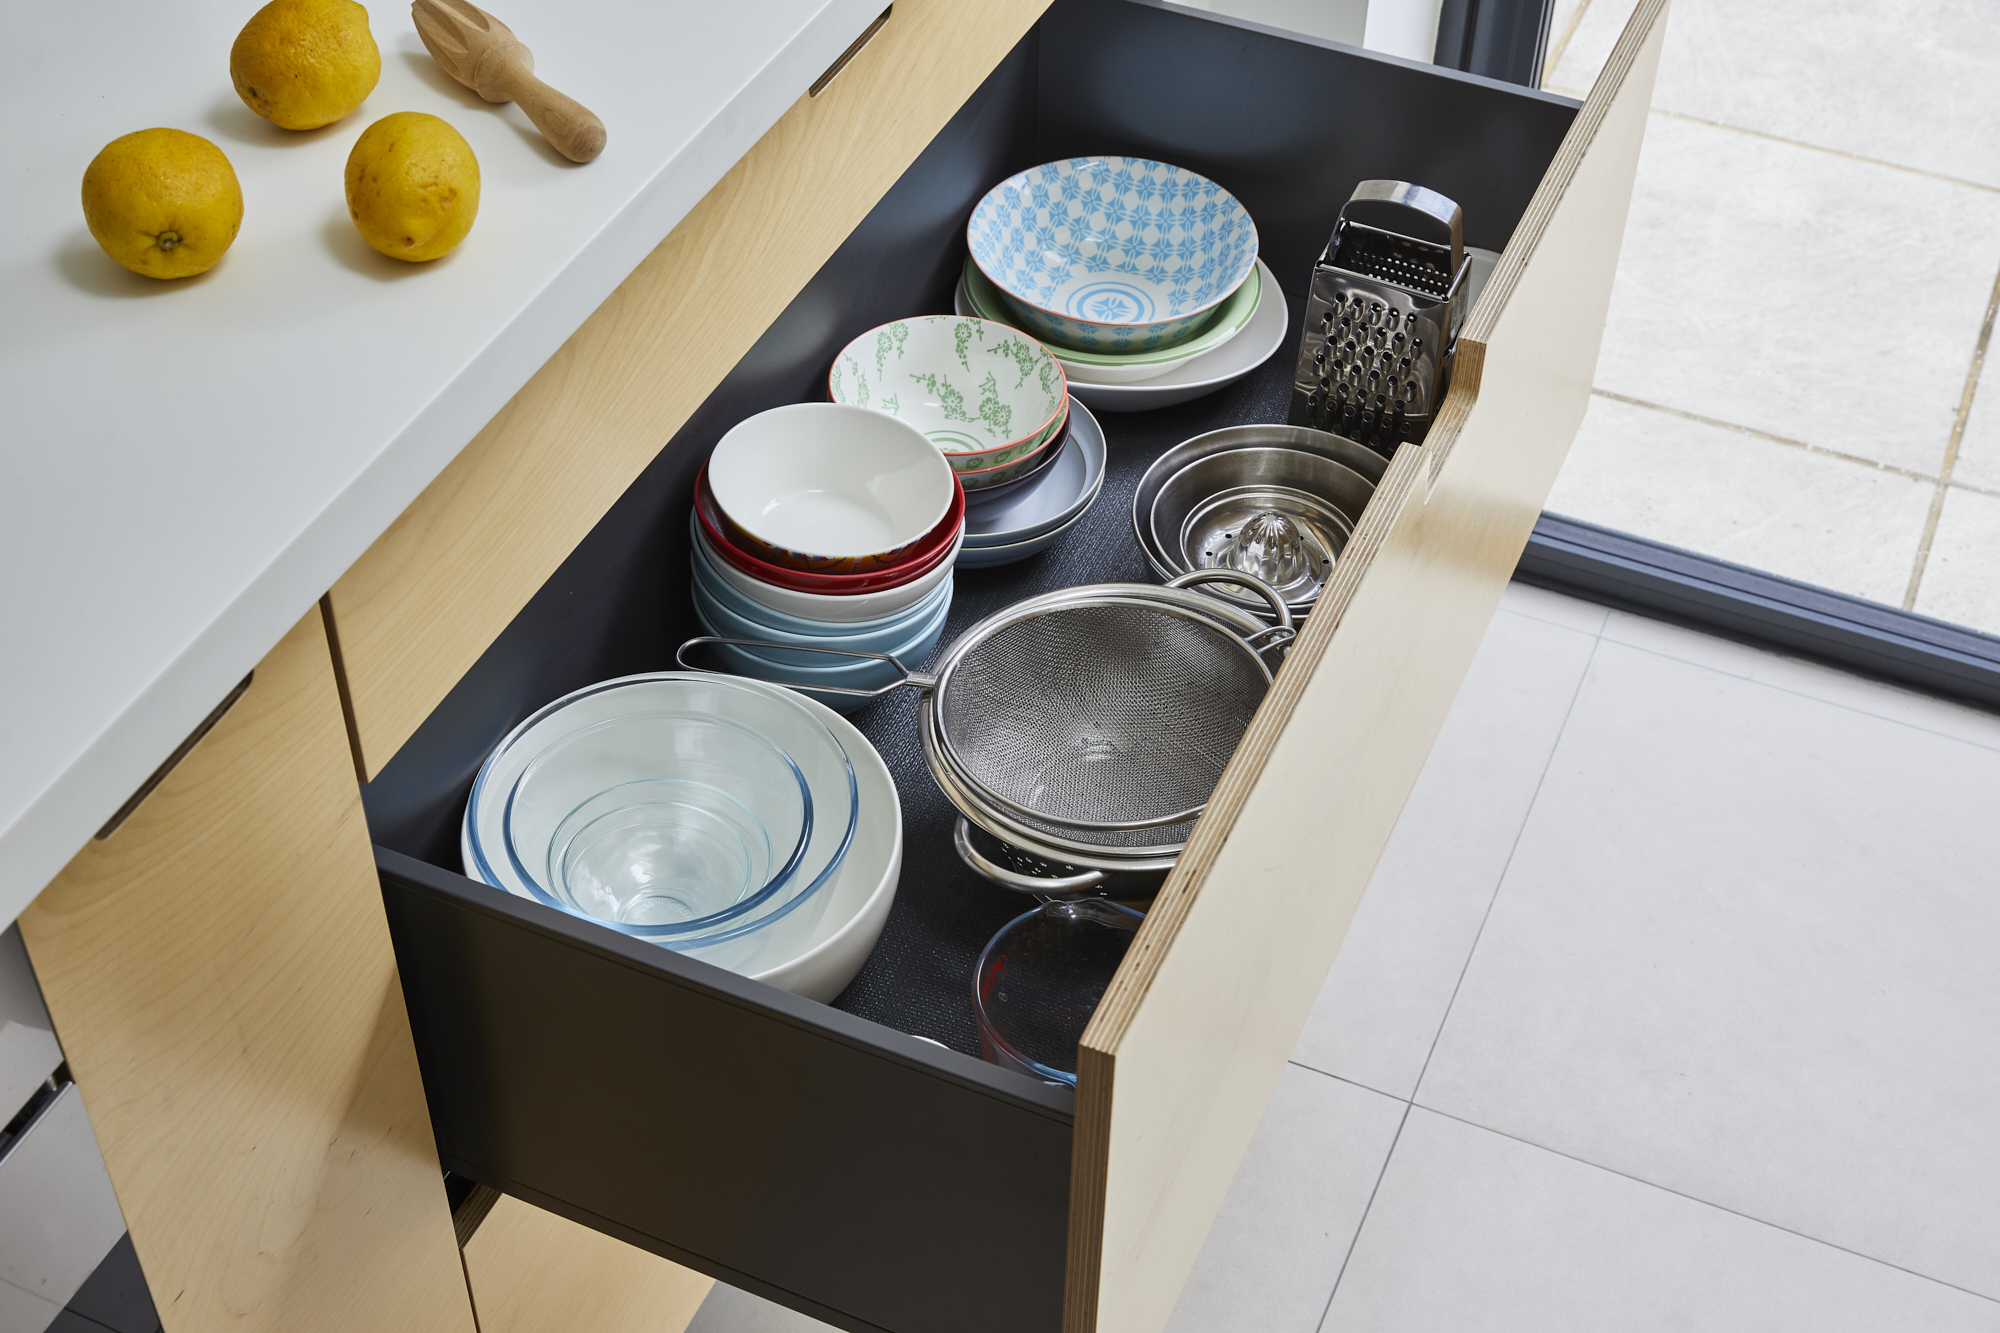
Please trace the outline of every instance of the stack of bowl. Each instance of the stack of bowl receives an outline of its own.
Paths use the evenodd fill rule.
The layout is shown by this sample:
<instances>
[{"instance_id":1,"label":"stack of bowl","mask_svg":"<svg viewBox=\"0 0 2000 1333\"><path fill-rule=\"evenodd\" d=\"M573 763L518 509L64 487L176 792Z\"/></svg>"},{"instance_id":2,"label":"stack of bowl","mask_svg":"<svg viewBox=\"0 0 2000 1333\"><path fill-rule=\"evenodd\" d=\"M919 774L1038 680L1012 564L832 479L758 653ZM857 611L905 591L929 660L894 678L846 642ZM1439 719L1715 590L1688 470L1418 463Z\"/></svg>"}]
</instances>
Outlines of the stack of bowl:
<instances>
[{"instance_id":1,"label":"stack of bowl","mask_svg":"<svg viewBox=\"0 0 2000 1333\"><path fill-rule=\"evenodd\" d=\"M1224 568L1255 576L1277 592L1295 619L1307 616L1333 572L1342 551L1387 467L1382 456L1357 442L1309 427L1255 424L1210 432L1175 445L1150 466L1135 489L1132 515L1135 535L1154 574L1164 582L1199 569ZM1248 594L1223 583L1203 588L1261 616L1269 610Z\"/></svg>"},{"instance_id":2,"label":"stack of bowl","mask_svg":"<svg viewBox=\"0 0 2000 1333\"><path fill-rule=\"evenodd\" d=\"M881 653L915 665L934 649L950 609L953 567L964 539L966 496L944 455L915 428L889 415L855 406L807 402L753 415L723 436L698 480L691 526L692 590L697 617L712 637L750 642L714 645L725 666L736 674L800 685L871 689L898 677L894 665L848 653ZM817 692L814 697L844 712L866 701L847 695Z\"/></svg>"},{"instance_id":3,"label":"stack of bowl","mask_svg":"<svg viewBox=\"0 0 2000 1333\"><path fill-rule=\"evenodd\" d=\"M944 454L971 501L1023 483L1051 464L1061 449L1067 426L1067 382L1057 360L1043 344L1000 322L954 316L922 316L885 324L855 339L837 355L829 373L829 397L833 402L871 409L914 426Z\"/></svg>"},{"instance_id":4,"label":"stack of bowl","mask_svg":"<svg viewBox=\"0 0 2000 1333\"><path fill-rule=\"evenodd\" d=\"M755 682L695 673L658 673L603 682L569 694L531 715L498 744L475 780L461 830L466 874L488 884L814 998L830 999L851 980L879 936L901 867L901 814L894 784L874 748L844 718L792 692Z\"/></svg>"},{"instance_id":5,"label":"stack of bowl","mask_svg":"<svg viewBox=\"0 0 2000 1333\"><path fill-rule=\"evenodd\" d=\"M957 563L962 568L994 567L1025 559L1049 547L1077 526L1101 493L1106 473L1107 448L1102 428L1085 405L1071 401L1067 437L1048 465L1016 486L968 494L964 541Z\"/></svg>"},{"instance_id":6,"label":"stack of bowl","mask_svg":"<svg viewBox=\"0 0 2000 1333\"><path fill-rule=\"evenodd\" d=\"M1240 202L1212 181L1185 169L1147 159L1086 157L1045 164L1000 182L975 206L967 231L969 253L960 299L973 314L1022 329L1050 346L1073 386L1127 386L1191 369L1198 361L1222 373L1196 376L1189 383L1224 382L1255 367L1276 348L1264 329L1252 356L1223 368L1217 358L1224 346L1251 327L1263 305L1282 312L1284 299L1257 257L1258 231Z\"/></svg>"}]
</instances>

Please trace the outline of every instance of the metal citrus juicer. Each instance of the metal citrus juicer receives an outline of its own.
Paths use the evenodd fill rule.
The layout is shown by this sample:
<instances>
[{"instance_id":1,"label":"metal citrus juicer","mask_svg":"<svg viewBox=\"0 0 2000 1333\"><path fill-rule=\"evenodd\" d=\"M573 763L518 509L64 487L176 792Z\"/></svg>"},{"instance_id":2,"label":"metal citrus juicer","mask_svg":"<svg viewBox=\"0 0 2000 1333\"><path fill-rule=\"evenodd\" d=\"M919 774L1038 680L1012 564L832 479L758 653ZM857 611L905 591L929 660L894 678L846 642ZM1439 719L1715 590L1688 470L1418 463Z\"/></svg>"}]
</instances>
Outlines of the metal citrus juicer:
<instances>
[{"instance_id":1,"label":"metal citrus juicer","mask_svg":"<svg viewBox=\"0 0 2000 1333\"><path fill-rule=\"evenodd\" d=\"M1361 181L1344 207L1312 278L1288 421L1351 438L1389 456L1401 442L1421 443L1444 396L1452 350L1468 303L1464 299L1469 262L1462 241L1462 213L1456 202L1428 188L1401 181Z\"/></svg>"}]
</instances>

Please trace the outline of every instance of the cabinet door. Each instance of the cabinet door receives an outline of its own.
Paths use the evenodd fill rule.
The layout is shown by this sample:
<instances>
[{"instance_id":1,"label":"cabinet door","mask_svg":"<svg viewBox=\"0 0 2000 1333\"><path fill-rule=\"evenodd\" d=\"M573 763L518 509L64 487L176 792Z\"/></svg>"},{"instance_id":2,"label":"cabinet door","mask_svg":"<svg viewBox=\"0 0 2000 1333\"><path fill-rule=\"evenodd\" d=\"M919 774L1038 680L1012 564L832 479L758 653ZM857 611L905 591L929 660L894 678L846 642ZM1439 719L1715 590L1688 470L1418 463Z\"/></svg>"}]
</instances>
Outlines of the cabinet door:
<instances>
[{"instance_id":1,"label":"cabinet door","mask_svg":"<svg viewBox=\"0 0 2000 1333\"><path fill-rule=\"evenodd\" d=\"M891 17L818 96L801 98L333 587L329 601L365 779L373 778L765 330L1034 22L1050 0L996 0L971 6L948 0L897 0Z\"/></svg>"},{"instance_id":2,"label":"cabinet door","mask_svg":"<svg viewBox=\"0 0 2000 1333\"><path fill-rule=\"evenodd\" d=\"M713 1284L712 1279L512 1197L500 1196L463 1246L466 1275L481 1333L683 1333Z\"/></svg>"},{"instance_id":3,"label":"cabinet door","mask_svg":"<svg viewBox=\"0 0 2000 1333\"><path fill-rule=\"evenodd\" d=\"M1329 584L1084 1036L1077 1101L1066 1327L1074 1333L1152 1333L1163 1327L1567 452L1587 403L1665 25L1665 0L1643 0L1542 182L1460 337L1452 389L1424 446L1399 451Z\"/></svg>"},{"instance_id":4,"label":"cabinet door","mask_svg":"<svg viewBox=\"0 0 2000 1333\"><path fill-rule=\"evenodd\" d=\"M258 666L248 690L110 838L85 847L18 921L167 1333L345 1333L368 1328L413 1333L475 1333L319 611L315 607Z\"/></svg>"}]
</instances>

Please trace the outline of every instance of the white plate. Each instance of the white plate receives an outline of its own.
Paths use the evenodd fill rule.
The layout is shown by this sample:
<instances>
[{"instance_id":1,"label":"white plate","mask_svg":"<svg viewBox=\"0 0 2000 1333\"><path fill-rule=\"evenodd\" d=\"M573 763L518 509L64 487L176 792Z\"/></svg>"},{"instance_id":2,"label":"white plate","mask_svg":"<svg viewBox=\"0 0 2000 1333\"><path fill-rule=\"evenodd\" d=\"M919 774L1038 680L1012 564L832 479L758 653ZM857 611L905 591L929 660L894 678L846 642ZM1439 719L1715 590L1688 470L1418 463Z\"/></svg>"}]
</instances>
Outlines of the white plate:
<instances>
[{"instance_id":1,"label":"white plate","mask_svg":"<svg viewBox=\"0 0 2000 1333\"><path fill-rule=\"evenodd\" d=\"M797 695L846 749L856 777L859 816L852 844L834 879L819 890L828 899L806 938L786 941L762 931L707 949L683 950L688 955L824 1004L837 996L860 970L881 935L898 889L903 845L902 813L894 780L878 752L849 721L815 701ZM462 823L461 850L470 875L469 834Z\"/></svg>"},{"instance_id":2,"label":"white plate","mask_svg":"<svg viewBox=\"0 0 2000 1333\"><path fill-rule=\"evenodd\" d=\"M1013 563L1030 557L1048 548L1072 529L1087 515L1089 508L1087 503L1083 510L1057 528L1016 544L964 549L959 558L959 568L989 568ZM1101 478L1099 486L1090 493L1089 500L1093 504L1101 490Z\"/></svg>"},{"instance_id":3,"label":"white plate","mask_svg":"<svg viewBox=\"0 0 2000 1333\"><path fill-rule=\"evenodd\" d=\"M1135 383L1119 384L1086 383L1071 375L1070 396L1097 411L1124 412L1148 410L1185 402L1220 389L1258 368L1297 331L1291 328L1288 304L1274 276L1261 258L1256 261L1261 280L1258 306L1240 334L1217 348L1175 366L1164 375ZM961 315L971 312L961 281L955 296L955 307Z\"/></svg>"}]
</instances>

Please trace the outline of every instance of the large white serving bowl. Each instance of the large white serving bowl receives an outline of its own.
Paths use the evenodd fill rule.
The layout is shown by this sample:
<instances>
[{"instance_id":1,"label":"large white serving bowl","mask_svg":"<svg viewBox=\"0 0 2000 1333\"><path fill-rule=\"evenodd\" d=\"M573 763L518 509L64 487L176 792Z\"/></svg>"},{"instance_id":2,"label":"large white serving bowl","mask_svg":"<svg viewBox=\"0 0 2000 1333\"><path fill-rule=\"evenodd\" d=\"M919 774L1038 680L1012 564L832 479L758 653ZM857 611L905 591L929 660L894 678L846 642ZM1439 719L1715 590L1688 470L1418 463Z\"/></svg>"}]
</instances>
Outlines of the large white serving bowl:
<instances>
[{"instance_id":1,"label":"large white serving bowl","mask_svg":"<svg viewBox=\"0 0 2000 1333\"><path fill-rule=\"evenodd\" d=\"M936 568L922 577L900 586L865 593L832 595L786 589L755 578L714 554L696 519L690 515L690 539L697 557L705 561L710 571L729 586L763 606L800 619L839 623L857 623L885 618L914 605L933 592L939 584L951 578L955 561L965 537L962 526L953 546Z\"/></svg>"},{"instance_id":2,"label":"large white serving bowl","mask_svg":"<svg viewBox=\"0 0 2000 1333\"><path fill-rule=\"evenodd\" d=\"M861 969L885 927L899 883L903 846L903 825L898 791L886 764L867 738L845 718L813 700L786 691L787 696L802 699L846 750L856 782L857 820L852 842L834 878L820 890L825 905L809 922L787 918L759 931L713 946L680 952L824 1004L837 997ZM468 870L473 864L468 823L461 823L461 853ZM775 690L779 687L754 683L756 688ZM515 896L532 897L517 888Z\"/></svg>"},{"instance_id":3,"label":"large white serving bowl","mask_svg":"<svg viewBox=\"0 0 2000 1333\"><path fill-rule=\"evenodd\" d=\"M641 732L631 723L682 718L712 720L752 734L781 753L812 795L812 826L802 860L784 885L721 916L687 923L612 923L611 928L673 948L710 945L777 925L788 916L816 917L822 909L816 896L836 877L859 821L852 761L832 734L796 695L735 678L697 672L655 672L622 677L581 688L543 707L507 734L482 765L467 802L465 825L466 876L570 911L507 850L525 845L508 831L524 781L546 757L581 743L584 748L564 757L564 774L542 803L560 814L566 790L580 794L577 802L636 778L676 776L673 744L631 743Z\"/></svg>"},{"instance_id":4,"label":"large white serving bowl","mask_svg":"<svg viewBox=\"0 0 2000 1333\"><path fill-rule=\"evenodd\" d=\"M788 566L820 572L859 572L889 566L938 526L953 503L957 487L949 462L920 430L892 416L851 405L809 402L787 405L756 414L733 426L718 442L707 464L708 489L722 515L762 548L751 553Z\"/></svg>"},{"instance_id":5,"label":"large white serving bowl","mask_svg":"<svg viewBox=\"0 0 2000 1333\"><path fill-rule=\"evenodd\" d=\"M710 949L685 951L688 955L825 1004L836 998L862 968L884 929L898 889L903 849L902 813L895 782L881 756L852 723L814 700L805 699L849 753L856 775L860 816L854 840L835 880L821 890L829 899L810 931L790 938L777 932L784 925Z\"/></svg>"},{"instance_id":6,"label":"large white serving bowl","mask_svg":"<svg viewBox=\"0 0 2000 1333\"><path fill-rule=\"evenodd\" d=\"M1272 272L1259 260L1260 291L1257 307L1240 334L1222 346L1180 362L1161 375L1136 383L1111 384L1087 382L1065 361L1071 399L1100 412L1134 412L1170 406L1210 394L1250 374L1299 333L1290 325L1288 304ZM962 281L955 296L955 308L961 313L977 313ZM1056 349L1060 361L1063 349Z\"/></svg>"},{"instance_id":7,"label":"large white serving bowl","mask_svg":"<svg viewBox=\"0 0 2000 1333\"><path fill-rule=\"evenodd\" d=\"M1123 352L1165 347L1193 335L1250 274L1258 251L1257 227L1239 201L1216 183L1185 168L1133 157L1079 157L1033 167L999 183L975 206L967 227L968 252L1031 332L1045 342L1099 352Z\"/></svg>"}]
</instances>

